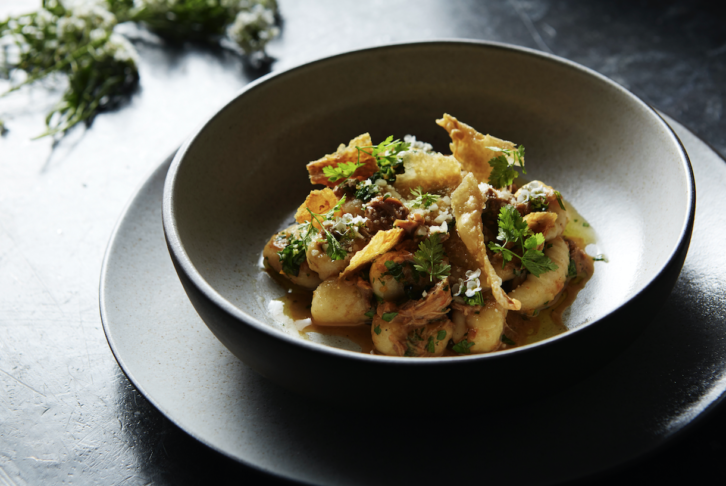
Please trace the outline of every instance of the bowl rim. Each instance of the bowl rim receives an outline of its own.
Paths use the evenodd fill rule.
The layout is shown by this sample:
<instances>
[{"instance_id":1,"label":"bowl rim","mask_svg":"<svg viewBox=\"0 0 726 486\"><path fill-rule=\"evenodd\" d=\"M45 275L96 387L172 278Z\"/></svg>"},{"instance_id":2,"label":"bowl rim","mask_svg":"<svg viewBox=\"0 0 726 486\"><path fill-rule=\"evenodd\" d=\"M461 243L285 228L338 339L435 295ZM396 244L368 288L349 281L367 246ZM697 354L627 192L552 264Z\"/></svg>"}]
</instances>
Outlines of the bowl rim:
<instances>
[{"instance_id":1,"label":"bowl rim","mask_svg":"<svg viewBox=\"0 0 726 486\"><path fill-rule=\"evenodd\" d=\"M651 283L660 280L684 249L688 248L695 218L696 194L695 179L691 163L683 144L673 130L654 108L639 97L609 78L592 69L556 55L525 47L498 42L473 39L443 39L400 42L352 50L316 59L278 71L271 72L245 85L239 92L192 132L177 151L170 165L164 183L162 203L162 220L164 233L171 256L193 285L207 298L227 314L263 333L314 353L332 354L343 359L359 360L380 364L411 366L405 363L414 363L418 366L431 366L458 363L474 360L494 360L507 359L511 356L534 352L541 347L572 338L580 332L606 319L625 305L647 291ZM182 245L173 208L174 198L174 188L180 167L187 152L207 126L228 109L241 97L273 79L343 58L378 51L416 47L454 47L458 45L508 51L530 56L556 64L592 77L630 99L654 117L666 132L677 149L686 178L687 206L686 217L680 230L677 243L652 280L632 296L629 300L602 316L568 331L532 344L496 352L462 356L412 358L376 355L341 349L292 336L277 329L247 313L222 296L199 273Z\"/></svg>"}]
</instances>

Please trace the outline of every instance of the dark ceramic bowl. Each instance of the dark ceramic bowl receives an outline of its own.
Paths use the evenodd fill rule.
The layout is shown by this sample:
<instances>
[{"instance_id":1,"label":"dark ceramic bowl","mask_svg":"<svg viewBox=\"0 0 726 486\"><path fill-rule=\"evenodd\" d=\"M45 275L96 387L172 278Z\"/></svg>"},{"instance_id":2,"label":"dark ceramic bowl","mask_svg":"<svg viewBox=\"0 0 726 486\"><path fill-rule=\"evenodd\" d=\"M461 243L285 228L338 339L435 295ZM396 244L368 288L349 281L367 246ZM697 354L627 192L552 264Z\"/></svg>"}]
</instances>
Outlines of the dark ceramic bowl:
<instances>
[{"instance_id":1,"label":"dark ceramic bowl","mask_svg":"<svg viewBox=\"0 0 726 486\"><path fill-rule=\"evenodd\" d=\"M388 402L430 404L432 400L485 397L483 404L525 399L578 379L619 353L645 326L672 290L686 255L694 221L695 187L689 160L674 132L653 109L612 81L584 67L556 57L521 48L482 42L442 41L387 46L342 54L264 77L249 86L208 121L176 154L165 182L162 219L171 257L191 303L218 339L241 360L266 377L287 388L328 401L354 403ZM345 350L295 337L276 324L266 305L285 292L260 269L260 254L268 238L292 219L292 214L310 190L305 165L361 133L370 132L374 141L410 133L448 154L448 134L433 122L446 111L481 131L527 146L528 177L544 181L561 191L598 232L598 251L607 255L610 263L597 264L596 273L564 318L571 331L532 345L496 353L463 357L417 359L376 356Z\"/></svg>"}]
</instances>

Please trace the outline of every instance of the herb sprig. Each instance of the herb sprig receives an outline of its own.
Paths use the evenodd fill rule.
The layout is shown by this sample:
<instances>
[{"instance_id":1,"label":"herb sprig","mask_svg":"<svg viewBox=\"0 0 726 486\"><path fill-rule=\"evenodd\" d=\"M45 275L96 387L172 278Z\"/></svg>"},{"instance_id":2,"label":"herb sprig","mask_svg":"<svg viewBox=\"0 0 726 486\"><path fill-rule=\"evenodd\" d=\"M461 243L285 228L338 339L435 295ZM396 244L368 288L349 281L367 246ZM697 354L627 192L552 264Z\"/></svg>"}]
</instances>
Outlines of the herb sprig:
<instances>
[{"instance_id":1,"label":"herb sprig","mask_svg":"<svg viewBox=\"0 0 726 486\"><path fill-rule=\"evenodd\" d=\"M434 233L428 238L420 243L417 251L414 255L414 269L429 276L430 282L437 278L442 281L450 274L451 266L443 262L444 252L443 246L440 241L438 233Z\"/></svg>"},{"instance_id":2,"label":"herb sprig","mask_svg":"<svg viewBox=\"0 0 726 486\"><path fill-rule=\"evenodd\" d=\"M343 181L352 176L358 168L365 164L358 162L341 162L334 167L330 166L323 167L323 172L330 182Z\"/></svg>"},{"instance_id":3,"label":"herb sprig","mask_svg":"<svg viewBox=\"0 0 726 486\"><path fill-rule=\"evenodd\" d=\"M519 166L524 174L526 174L524 163L524 157L525 149L521 145L514 150L495 147L486 147L490 150L501 153L501 155L494 157L488 162L492 169L488 180L489 184L498 189L511 185L515 179L519 176L519 172L514 167ZM509 158L513 159L511 164Z\"/></svg>"},{"instance_id":4,"label":"herb sprig","mask_svg":"<svg viewBox=\"0 0 726 486\"><path fill-rule=\"evenodd\" d=\"M11 88L0 94L0 98L37 81L59 75L68 79L68 86L59 102L46 117L46 130L36 138L65 133L79 123L90 125L98 114L118 106L137 88L139 81L136 51L126 38L114 32L115 25L127 22L141 23L160 36L175 41L193 40L217 44L227 37L255 64L269 58L264 53L265 44L279 34L276 0L177 0L172 2L147 0L114 0L79 2L64 0L43 0L41 9L0 21L0 75L11 80ZM8 131L0 119L0 132ZM26 74L16 83L20 72Z\"/></svg>"},{"instance_id":5,"label":"herb sprig","mask_svg":"<svg viewBox=\"0 0 726 486\"><path fill-rule=\"evenodd\" d=\"M392 134L378 145L365 147L356 147L359 153L359 158L361 152L370 155L375 159L379 169L371 178L372 183L379 179L383 179L390 183L395 182L397 174L403 173L403 161L400 155L403 152L408 151L410 147L410 143L404 142L398 139L394 140Z\"/></svg>"},{"instance_id":6,"label":"herb sprig","mask_svg":"<svg viewBox=\"0 0 726 486\"><path fill-rule=\"evenodd\" d=\"M435 194L425 193L423 192L420 186L416 189L411 190L411 194L416 197L411 204L411 208L422 208L426 209L439 200L440 196Z\"/></svg>"},{"instance_id":7,"label":"herb sprig","mask_svg":"<svg viewBox=\"0 0 726 486\"><path fill-rule=\"evenodd\" d=\"M326 254L333 260L344 260L347 255L347 251L343 248L341 244L329 230L324 226L323 221L330 221L334 218L334 214L339 211L346 199L344 195L333 208L324 214L318 214L313 212L308 208L306 208L312 219L316 221L324 233L327 245ZM317 219L322 216L323 220Z\"/></svg>"},{"instance_id":8,"label":"herb sprig","mask_svg":"<svg viewBox=\"0 0 726 486\"><path fill-rule=\"evenodd\" d=\"M557 265L541 251L536 249L545 242L544 236L540 233L533 234L515 207L511 205L501 207L498 221L499 233L497 237L502 243L490 242L488 246L491 251L501 253L503 258L503 267L515 257L519 258L523 267L537 277L546 272L558 269ZM521 256L506 247L511 242L523 252Z\"/></svg>"}]
</instances>

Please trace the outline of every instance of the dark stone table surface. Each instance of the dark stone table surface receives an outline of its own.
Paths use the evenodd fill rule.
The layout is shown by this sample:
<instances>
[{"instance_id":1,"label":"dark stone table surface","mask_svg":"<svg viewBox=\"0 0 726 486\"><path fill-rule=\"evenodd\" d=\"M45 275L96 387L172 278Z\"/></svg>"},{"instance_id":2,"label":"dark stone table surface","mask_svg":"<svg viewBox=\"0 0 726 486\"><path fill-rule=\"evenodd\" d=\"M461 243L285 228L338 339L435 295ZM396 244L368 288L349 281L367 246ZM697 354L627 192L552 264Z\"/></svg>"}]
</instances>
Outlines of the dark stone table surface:
<instances>
[{"instance_id":1,"label":"dark stone table surface","mask_svg":"<svg viewBox=\"0 0 726 486\"><path fill-rule=\"evenodd\" d=\"M184 138L247 83L267 72L253 67L232 52L197 45L171 46L135 26L120 26L132 39L140 55L141 86L124 107L98 117L90 129L76 128L57 144L47 139L29 140L43 131L44 115L59 98L63 84L41 84L0 100L0 114L10 131L0 139L0 485L79 484L260 484L275 482L206 448L170 422L138 393L117 365L105 339L99 315L98 282L106 244L122 208L151 171L182 142ZM726 153L726 16L722 2L617 0L514 0L502 1L438 0L402 1L280 0L283 34L269 45L273 71L343 51L394 42L440 38L471 38L504 42L549 52L585 65L613 79L693 131L722 155ZM603 478L586 478L585 484L693 483L725 484L726 410L722 403L678 438L640 461ZM0 17L33 9L39 1L2 0ZM462 472L452 464L452 477Z\"/></svg>"}]
</instances>

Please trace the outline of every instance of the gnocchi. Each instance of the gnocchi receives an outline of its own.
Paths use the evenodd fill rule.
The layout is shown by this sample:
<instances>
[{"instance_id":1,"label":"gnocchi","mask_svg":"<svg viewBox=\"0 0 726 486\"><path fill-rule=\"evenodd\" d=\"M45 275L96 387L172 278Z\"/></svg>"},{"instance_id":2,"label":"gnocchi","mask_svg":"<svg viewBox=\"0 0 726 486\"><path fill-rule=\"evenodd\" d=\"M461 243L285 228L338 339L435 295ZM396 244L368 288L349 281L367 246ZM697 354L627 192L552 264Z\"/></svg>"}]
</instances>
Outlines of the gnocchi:
<instances>
[{"instance_id":1,"label":"gnocchi","mask_svg":"<svg viewBox=\"0 0 726 486\"><path fill-rule=\"evenodd\" d=\"M568 224L574 219L558 191L537 180L521 184L518 170L524 171L524 147L479 132L446 113L437 123L451 135L451 156L435 152L432 146L409 135L398 141L390 137L375 146L367 133L355 138L333 153L307 165L310 181L326 187L312 191L297 211L295 224L272 236L262 251L267 270L284 276L291 284L313 291L309 314L319 333L332 326L369 326L373 353L401 357L433 357L488 353L528 343L526 336L537 332L538 315L557 305L563 311L594 271L593 259L584 252L586 241L568 235Z\"/></svg>"}]
</instances>

